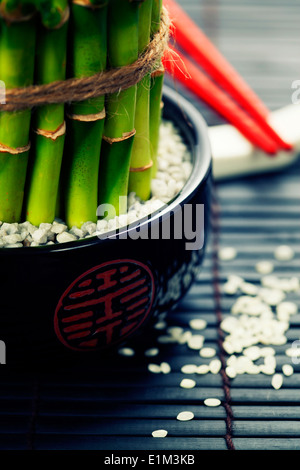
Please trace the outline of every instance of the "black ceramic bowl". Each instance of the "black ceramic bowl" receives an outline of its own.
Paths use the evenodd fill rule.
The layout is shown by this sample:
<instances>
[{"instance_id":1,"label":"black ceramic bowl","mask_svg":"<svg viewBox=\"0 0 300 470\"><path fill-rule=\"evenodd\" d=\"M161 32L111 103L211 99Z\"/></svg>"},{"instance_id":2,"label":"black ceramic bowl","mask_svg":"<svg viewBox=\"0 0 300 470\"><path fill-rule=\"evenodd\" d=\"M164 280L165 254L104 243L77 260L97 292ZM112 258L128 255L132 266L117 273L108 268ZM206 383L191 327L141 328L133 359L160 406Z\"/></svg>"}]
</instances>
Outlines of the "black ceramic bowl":
<instances>
[{"instance_id":1,"label":"black ceramic bowl","mask_svg":"<svg viewBox=\"0 0 300 470\"><path fill-rule=\"evenodd\" d=\"M114 236L102 240L95 237L82 241L49 246L8 249L0 249L0 287L1 291L0 324L0 338L6 345L6 364L24 363L29 364L60 361L90 354L105 354L105 349L118 346L136 333L144 334L158 314L174 308L190 287L203 258L207 234L211 184L211 156L206 126L201 116L192 105L175 92L166 87L164 91L164 117L172 121L180 130L191 151L193 159L193 173L181 192L165 209L140 223L139 228L131 225ZM163 235L157 231L170 226L170 236ZM143 238L134 239L138 229L143 234ZM192 231L197 232L193 244ZM204 207L204 220L200 217Z\"/></svg>"}]
</instances>

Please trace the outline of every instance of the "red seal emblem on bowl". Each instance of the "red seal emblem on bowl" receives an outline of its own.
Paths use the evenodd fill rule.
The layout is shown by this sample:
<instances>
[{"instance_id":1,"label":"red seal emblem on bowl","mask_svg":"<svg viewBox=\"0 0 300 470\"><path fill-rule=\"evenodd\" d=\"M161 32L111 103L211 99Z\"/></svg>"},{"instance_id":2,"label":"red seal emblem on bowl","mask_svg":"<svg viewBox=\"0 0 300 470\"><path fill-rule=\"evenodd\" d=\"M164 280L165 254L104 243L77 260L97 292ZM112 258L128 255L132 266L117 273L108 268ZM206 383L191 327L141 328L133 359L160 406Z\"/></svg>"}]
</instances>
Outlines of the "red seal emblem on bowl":
<instances>
[{"instance_id":1,"label":"red seal emblem on bowl","mask_svg":"<svg viewBox=\"0 0 300 470\"><path fill-rule=\"evenodd\" d=\"M57 305L54 320L54 326L57 337L68 348L79 351L87 351L100 349L106 346L116 344L128 337L142 325L150 313L153 301L155 288L153 275L149 267L142 263L137 261L125 259L107 262L93 268L84 273L73 282L62 295Z\"/></svg>"}]
</instances>

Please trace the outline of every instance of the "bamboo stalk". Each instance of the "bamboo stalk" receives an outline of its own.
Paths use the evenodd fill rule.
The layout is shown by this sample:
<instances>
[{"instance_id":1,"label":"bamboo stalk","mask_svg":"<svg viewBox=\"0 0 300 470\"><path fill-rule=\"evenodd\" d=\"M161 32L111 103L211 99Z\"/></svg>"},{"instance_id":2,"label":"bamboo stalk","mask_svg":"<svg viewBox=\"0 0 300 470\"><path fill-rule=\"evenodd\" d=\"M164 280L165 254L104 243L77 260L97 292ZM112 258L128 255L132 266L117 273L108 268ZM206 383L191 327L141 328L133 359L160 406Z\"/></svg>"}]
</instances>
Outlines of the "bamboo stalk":
<instances>
[{"instance_id":1,"label":"bamboo stalk","mask_svg":"<svg viewBox=\"0 0 300 470\"><path fill-rule=\"evenodd\" d=\"M22 209L29 150L29 136L31 116L31 110L16 112L5 112L5 105L1 105L0 112L0 220L11 223L20 221ZM2 0L0 4L0 60L1 80L5 83L6 89L25 87L33 84L36 30L34 10L19 0Z\"/></svg>"},{"instance_id":2,"label":"bamboo stalk","mask_svg":"<svg viewBox=\"0 0 300 470\"><path fill-rule=\"evenodd\" d=\"M137 98L135 120L135 124L136 134L132 150L130 174L129 179L129 192L134 192L140 199L145 200L149 199L151 192L152 159L150 141L150 96L151 74L147 74L137 86ZM139 26L139 54L143 53L150 41L150 35L152 15L152 4L153 0L146 0L140 5Z\"/></svg>"},{"instance_id":3,"label":"bamboo stalk","mask_svg":"<svg viewBox=\"0 0 300 470\"><path fill-rule=\"evenodd\" d=\"M55 217L57 196L65 137L64 105L48 105L37 109L34 122L35 126L34 150L30 156L30 168L26 188L26 219L37 226L43 222L53 222ZM42 24L38 31L36 80L39 85L65 79L66 71L67 33L69 10L68 0L54 0L41 6Z\"/></svg>"},{"instance_id":4,"label":"bamboo stalk","mask_svg":"<svg viewBox=\"0 0 300 470\"><path fill-rule=\"evenodd\" d=\"M127 208L125 202L127 197L130 162L135 130L134 125L137 87L133 86L116 94L108 95L106 105L107 116L105 121L104 138L100 162L99 203L111 205L114 209L108 212L107 217L124 213ZM111 0L109 7L108 22L108 50L109 64L111 68L126 66L136 61L138 57L138 26L139 2L132 2L128 0Z\"/></svg>"},{"instance_id":5,"label":"bamboo stalk","mask_svg":"<svg viewBox=\"0 0 300 470\"><path fill-rule=\"evenodd\" d=\"M151 156L153 164L152 169L152 177L155 177L157 170L157 157L159 142L159 132L161 123L162 111L162 96L165 72L161 60L156 71L152 73L151 78L150 103L150 132L151 152ZM162 0L153 0L151 27L151 34L154 35L159 31L162 6Z\"/></svg>"},{"instance_id":6,"label":"bamboo stalk","mask_svg":"<svg viewBox=\"0 0 300 470\"><path fill-rule=\"evenodd\" d=\"M70 109L68 123L68 131L66 141L66 151L63 164L63 176L62 189L64 193L64 202L65 220L69 226L80 226L87 221L96 221L96 215L98 199L98 180L100 155L105 113L104 104L104 96L79 103L73 103ZM107 58L107 0L73 0L71 7L70 30L70 68L69 72L70 76L79 77L90 76L105 70Z\"/></svg>"}]
</instances>

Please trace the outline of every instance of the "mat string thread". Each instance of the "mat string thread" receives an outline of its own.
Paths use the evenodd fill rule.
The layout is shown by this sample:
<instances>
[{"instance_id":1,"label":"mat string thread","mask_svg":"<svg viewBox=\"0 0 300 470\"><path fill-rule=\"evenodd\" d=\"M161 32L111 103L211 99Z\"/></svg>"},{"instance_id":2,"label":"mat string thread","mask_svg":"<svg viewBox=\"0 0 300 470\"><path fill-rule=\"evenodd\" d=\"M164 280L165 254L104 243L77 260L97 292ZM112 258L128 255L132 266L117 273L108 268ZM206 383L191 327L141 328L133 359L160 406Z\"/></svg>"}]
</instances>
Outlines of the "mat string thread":
<instances>
[{"instance_id":1,"label":"mat string thread","mask_svg":"<svg viewBox=\"0 0 300 470\"><path fill-rule=\"evenodd\" d=\"M231 389L230 380L226 373L226 360L225 351L223 347L224 337L224 333L221 328L222 316L220 281L219 270L219 260L218 256L219 248L219 235L220 209L217 198L216 189L214 186L212 201L212 233L213 255L213 286L215 306L215 311L217 322L217 330L218 338L217 342L219 347L219 356L222 366L220 372L224 394L224 407L226 414L226 432L225 439L228 450L236 450L233 441L233 423L234 417L231 405Z\"/></svg>"}]
</instances>

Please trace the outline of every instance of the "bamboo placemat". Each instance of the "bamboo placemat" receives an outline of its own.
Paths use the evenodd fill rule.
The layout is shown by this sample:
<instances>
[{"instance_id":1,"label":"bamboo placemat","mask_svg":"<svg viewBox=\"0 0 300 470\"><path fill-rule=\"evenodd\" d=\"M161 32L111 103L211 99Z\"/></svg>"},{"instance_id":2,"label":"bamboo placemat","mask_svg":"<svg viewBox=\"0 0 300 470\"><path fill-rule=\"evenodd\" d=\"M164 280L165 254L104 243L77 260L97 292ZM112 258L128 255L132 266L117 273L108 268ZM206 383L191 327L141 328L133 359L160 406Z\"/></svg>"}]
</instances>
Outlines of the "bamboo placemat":
<instances>
[{"instance_id":1,"label":"bamboo placemat","mask_svg":"<svg viewBox=\"0 0 300 470\"><path fill-rule=\"evenodd\" d=\"M0 400L0 449L66 449L141 450L208 450L245 449L249 450L300 449L300 365L294 365L294 375L285 378L281 390L275 390L271 385L271 376L243 374L229 380L224 373L187 376L180 371L184 364L205 364L212 360L200 357L198 351L192 350L184 344L158 342L165 330L155 329L144 338L137 339L129 344L135 352L133 357L125 357L115 352L89 365L36 377L24 378L1 373ZM218 327L221 320L229 315L233 299L223 294L222 287L229 275L236 274L255 284L259 284L259 274L253 269L258 260L270 259L276 264L276 275L284 277L300 276L300 205L299 182L300 167L299 163L284 172L216 184L211 235L203 269L189 293L174 312L169 313L166 319L167 327L175 326L190 330L189 321L195 318L204 318L207 323L206 329L200 332L205 338L204 345L215 348L222 361L222 333ZM297 0L274 0L271 8L268 1L248 0L180 0L182 5L192 16L248 81L272 110L290 103L291 82L298 78L299 52L300 39L298 29L300 14ZM300 337L300 315L294 315L287 335L288 344L276 346L277 370L281 373L281 366L291 360L284 354L287 347ZM273 258L274 249L280 244L289 244L295 251L295 258L284 265ZM234 246L238 252L236 258L229 262L217 258L217 250L227 246ZM169 363L171 372L155 374L148 370L148 363ZM222 121L200 103L196 103L210 125ZM185 410L192 411L195 416L192 421L181 422L176 419L178 413ZM204 399L211 397L221 399L221 405L215 408L204 406ZM189 389L180 388L182 378L193 378L196 382L196 387ZM155 439L150 435L155 429L167 429L167 438ZM151 358L145 356L144 351L151 347L159 347L159 355ZM300 309L299 293L291 296ZM179 87L186 97L192 97Z\"/></svg>"}]
</instances>

